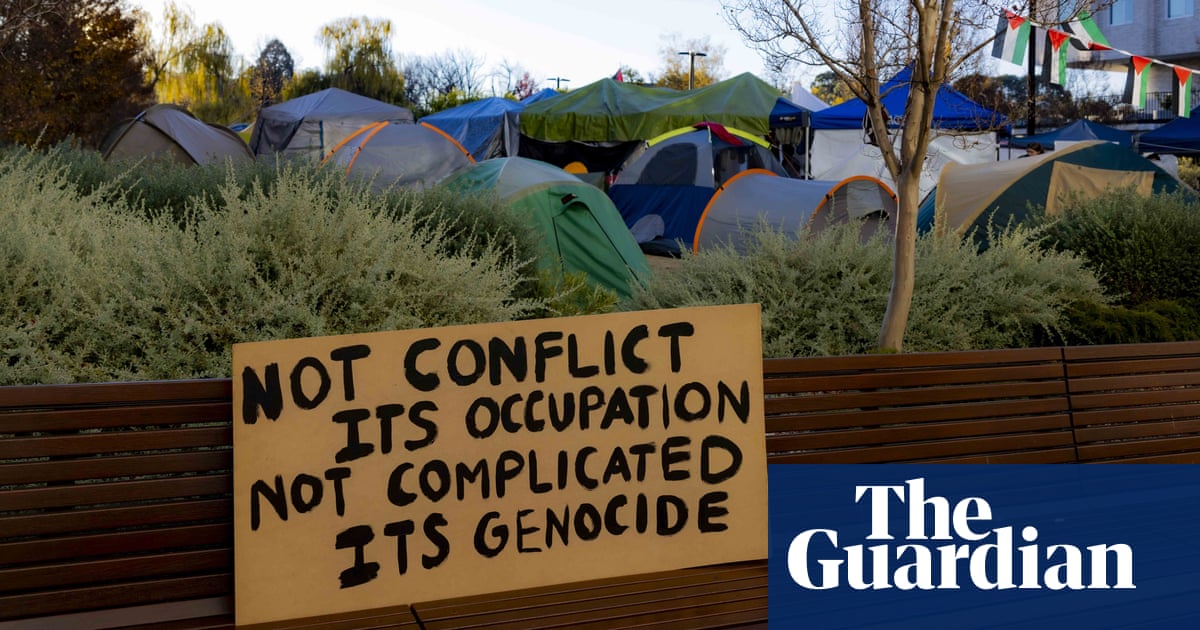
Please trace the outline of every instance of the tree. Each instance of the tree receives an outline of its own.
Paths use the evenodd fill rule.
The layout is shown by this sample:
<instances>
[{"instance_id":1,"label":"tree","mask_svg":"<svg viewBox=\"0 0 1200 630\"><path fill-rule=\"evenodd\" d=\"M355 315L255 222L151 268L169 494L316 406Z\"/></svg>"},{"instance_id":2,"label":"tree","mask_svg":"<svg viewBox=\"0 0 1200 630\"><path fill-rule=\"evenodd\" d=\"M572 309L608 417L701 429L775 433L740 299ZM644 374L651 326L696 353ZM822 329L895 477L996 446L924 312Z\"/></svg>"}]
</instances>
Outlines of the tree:
<instances>
[{"instance_id":1,"label":"tree","mask_svg":"<svg viewBox=\"0 0 1200 630\"><path fill-rule=\"evenodd\" d=\"M390 20L365 17L340 18L323 26L317 38L327 52L324 72L330 85L368 97L391 103L401 103L404 96L404 80L399 69L391 47L392 24Z\"/></svg>"},{"instance_id":2,"label":"tree","mask_svg":"<svg viewBox=\"0 0 1200 630\"><path fill-rule=\"evenodd\" d=\"M294 76L294 61L284 44L277 39L271 39L262 50L255 64L249 69L250 92L258 108L262 108L277 102L282 98L284 87Z\"/></svg>"},{"instance_id":3,"label":"tree","mask_svg":"<svg viewBox=\"0 0 1200 630\"><path fill-rule=\"evenodd\" d=\"M813 95L830 105L835 105L854 98L852 91L846 83L842 81L838 75L830 70L817 75L811 85L811 91Z\"/></svg>"},{"instance_id":4,"label":"tree","mask_svg":"<svg viewBox=\"0 0 1200 630\"><path fill-rule=\"evenodd\" d=\"M141 64L143 50L137 35L137 19L124 11L122 0L45 0L38 2L0 0L0 74L4 79L0 84L0 142L55 143L72 135L94 146L98 144L108 129L122 119L130 117L150 103L151 94L144 80Z\"/></svg>"},{"instance_id":5,"label":"tree","mask_svg":"<svg viewBox=\"0 0 1200 630\"><path fill-rule=\"evenodd\" d=\"M957 68L990 43L1001 5L979 0L961 7L953 0L847 0L844 29L834 32L822 12L829 5L809 0L724 0L726 21L774 64L797 63L830 69L867 107L867 126L876 138L887 170L896 184L899 205L891 289L879 335L880 350L901 351L913 295L915 263L916 213L919 202L919 181L930 141L935 95ZM886 112L881 101L881 82L909 63L913 69L905 112ZM898 119L899 135L892 133L891 122Z\"/></svg>"},{"instance_id":6,"label":"tree","mask_svg":"<svg viewBox=\"0 0 1200 630\"><path fill-rule=\"evenodd\" d=\"M622 63L619 67L623 82L635 85L649 85L654 84L654 80L648 77L643 76L639 71L630 66Z\"/></svg>"},{"instance_id":7,"label":"tree","mask_svg":"<svg viewBox=\"0 0 1200 630\"><path fill-rule=\"evenodd\" d=\"M235 51L227 33L219 23L197 24L191 10L168 1L157 31L148 23L143 26L141 35L149 52L146 67L147 78L153 87L158 102L180 104L202 120L224 123L230 123L249 116L254 108L250 92L250 76L244 71L245 63Z\"/></svg>"},{"instance_id":8,"label":"tree","mask_svg":"<svg viewBox=\"0 0 1200 630\"><path fill-rule=\"evenodd\" d=\"M718 82L723 78L724 71L723 62L726 50L725 46L712 44L708 36L696 39L683 40L676 34L664 36L664 45L659 49L663 57L664 67L656 83L660 86L681 90L689 89L689 80L693 58L689 55L681 55L680 52L689 52L704 53L705 56L695 56L694 88L699 88Z\"/></svg>"},{"instance_id":9,"label":"tree","mask_svg":"<svg viewBox=\"0 0 1200 630\"><path fill-rule=\"evenodd\" d=\"M481 74L483 59L470 51L460 50L446 52L425 57L415 56L406 59L403 68L405 79L405 102L418 117L439 111L447 107L479 99L483 96Z\"/></svg>"}]
</instances>

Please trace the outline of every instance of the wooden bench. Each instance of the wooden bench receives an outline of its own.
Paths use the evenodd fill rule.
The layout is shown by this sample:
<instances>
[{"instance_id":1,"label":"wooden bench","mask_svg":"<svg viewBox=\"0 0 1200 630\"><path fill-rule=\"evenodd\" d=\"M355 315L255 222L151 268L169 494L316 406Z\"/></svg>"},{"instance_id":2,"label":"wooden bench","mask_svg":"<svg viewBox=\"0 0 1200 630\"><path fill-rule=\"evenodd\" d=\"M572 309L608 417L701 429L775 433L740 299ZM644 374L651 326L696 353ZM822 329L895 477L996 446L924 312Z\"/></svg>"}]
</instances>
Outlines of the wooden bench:
<instances>
[{"instance_id":1,"label":"wooden bench","mask_svg":"<svg viewBox=\"0 0 1200 630\"><path fill-rule=\"evenodd\" d=\"M1065 349L1075 437L1080 462L1200 463L1200 341L1168 344L1143 344L1069 348Z\"/></svg>"},{"instance_id":2,"label":"wooden bench","mask_svg":"<svg viewBox=\"0 0 1200 630\"><path fill-rule=\"evenodd\" d=\"M1061 348L1037 348L1014 350L767 360L763 363L768 455L771 463L869 463L892 462L1003 463L1067 463L1075 460Z\"/></svg>"},{"instance_id":3,"label":"wooden bench","mask_svg":"<svg viewBox=\"0 0 1200 630\"><path fill-rule=\"evenodd\" d=\"M229 628L233 623L231 431L231 381L218 380L0 388L0 625L19 629L64 627ZM764 362L769 461L773 463L951 462L1200 461L1200 343L768 360ZM635 627L706 628L757 626L767 623L765 560L569 584L271 624L257 628L460 627Z\"/></svg>"}]
</instances>

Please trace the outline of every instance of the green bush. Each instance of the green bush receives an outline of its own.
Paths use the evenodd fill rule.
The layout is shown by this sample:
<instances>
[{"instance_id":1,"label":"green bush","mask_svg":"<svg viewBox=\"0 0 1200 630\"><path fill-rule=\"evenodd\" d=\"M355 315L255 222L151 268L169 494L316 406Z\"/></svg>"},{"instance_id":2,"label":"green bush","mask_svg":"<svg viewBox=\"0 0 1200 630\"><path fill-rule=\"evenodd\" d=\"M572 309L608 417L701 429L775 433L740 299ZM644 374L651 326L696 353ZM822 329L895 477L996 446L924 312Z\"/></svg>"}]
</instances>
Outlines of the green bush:
<instances>
[{"instance_id":1,"label":"green bush","mask_svg":"<svg viewBox=\"0 0 1200 630\"><path fill-rule=\"evenodd\" d=\"M519 223L481 211L485 200L467 200L439 193L397 193L379 196L311 169L279 164L271 176L247 181L231 170L214 190L198 183L196 192L186 193L184 169L174 171L177 204L150 209L146 197L132 194L119 183L80 184L85 159L64 159L46 154L15 152L0 160L0 255L9 281L0 290L0 384L228 376L231 343L260 340L507 320L533 316L595 312L611 308L612 294L593 291L578 279L557 285L534 275L531 257L521 251Z\"/></svg>"},{"instance_id":2,"label":"green bush","mask_svg":"<svg viewBox=\"0 0 1200 630\"><path fill-rule=\"evenodd\" d=\"M856 354L874 351L891 283L892 245L879 237L862 244L852 227L800 239L759 229L745 256L720 247L685 257L677 272L656 275L647 288L637 293L628 308L642 309L758 302L762 307L764 355L776 357ZM992 246L981 254L973 243L923 236L917 243L916 287L904 345L907 351L929 351L1021 347L1049 337L1062 338L1069 308L1074 302L1106 302L1095 278L1074 255L1040 251L1030 231L1020 229L992 236Z\"/></svg>"},{"instance_id":3,"label":"green bush","mask_svg":"<svg viewBox=\"0 0 1200 630\"><path fill-rule=\"evenodd\" d=\"M1149 343L1195 340L1200 339L1200 302L1178 302L1167 300L1157 300L1132 307L1091 303L1074 304L1068 312L1068 316L1072 323L1066 342L1073 345L1096 344Z\"/></svg>"},{"instance_id":4,"label":"green bush","mask_svg":"<svg viewBox=\"0 0 1200 630\"><path fill-rule=\"evenodd\" d=\"M1106 292L1127 306L1159 300L1185 300L1200 296L1200 208L1191 192L1144 197L1126 189L1089 200L1072 202L1062 215L1045 226L1042 241L1047 248L1077 253L1098 276Z\"/></svg>"}]
</instances>

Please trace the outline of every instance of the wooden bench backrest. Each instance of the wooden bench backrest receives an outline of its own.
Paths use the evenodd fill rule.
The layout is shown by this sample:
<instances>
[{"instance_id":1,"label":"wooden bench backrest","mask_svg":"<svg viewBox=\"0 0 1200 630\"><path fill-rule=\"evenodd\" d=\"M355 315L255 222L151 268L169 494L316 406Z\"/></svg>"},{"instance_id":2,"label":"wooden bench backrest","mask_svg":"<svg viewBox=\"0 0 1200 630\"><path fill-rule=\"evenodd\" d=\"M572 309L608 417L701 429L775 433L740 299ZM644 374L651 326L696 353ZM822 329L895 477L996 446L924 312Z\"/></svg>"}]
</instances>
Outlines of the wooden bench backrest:
<instances>
[{"instance_id":1,"label":"wooden bench backrest","mask_svg":"<svg viewBox=\"0 0 1200 630\"><path fill-rule=\"evenodd\" d=\"M71 612L230 595L232 588L232 531L231 386L229 380L4 388L0 404L0 603L0 619L55 615Z\"/></svg>"},{"instance_id":2,"label":"wooden bench backrest","mask_svg":"<svg viewBox=\"0 0 1200 630\"><path fill-rule=\"evenodd\" d=\"M219 380L0 388L0 621L135 607L181 605L172 616L208 616L217 628L232 621L231 381ZM768 458L773 463L953 462L958 463L1036 463L1090 461L1200 462L1200 343L1082 348L1063 348L772 360L763 362ZM506 619L519 626L538 616L576 627L683 622L677 613L665 612L676 599L699 607L685 626L731 625L765 620L765 562L736 568L710 567L591 584L535 589L520 593L413 605L412 610L431 626L489 625ZM377 622L414 623L403 610L378 613Z\"/></svg>"},{"instance_id":3,"label":"wooden bench backrest","mask_svg":"<svg viewBox=\"0 0 1200 630\"><path fill-rule=\"evenodd\" d=\"M1164 463L1200 463L1200 342L1066 348L1065 353L1079 461L1116 461Z\"/></svg>"},{"instance_id":4,"label":"wooden bench backrest","mask_svg":"<svg viewBox=\"0 0 1200 630\"><path fill-rule=\"evenodd\" d=\"M889 462L1026 463L1069 462L1075 460L1061 350L1057 348L1015 350L767 360L764 365L769 462L776 463L866 463Z\"/></svg>"}]
</instances>

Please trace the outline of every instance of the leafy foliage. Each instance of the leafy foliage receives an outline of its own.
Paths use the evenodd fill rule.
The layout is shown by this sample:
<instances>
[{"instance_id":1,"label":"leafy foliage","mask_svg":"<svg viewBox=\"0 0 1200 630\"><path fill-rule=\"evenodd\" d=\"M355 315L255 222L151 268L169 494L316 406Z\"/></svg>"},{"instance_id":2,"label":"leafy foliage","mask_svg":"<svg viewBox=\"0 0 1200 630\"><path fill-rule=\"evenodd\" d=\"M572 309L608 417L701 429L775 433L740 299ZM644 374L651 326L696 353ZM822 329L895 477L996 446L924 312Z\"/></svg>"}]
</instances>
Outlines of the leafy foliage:
<instances>
[{"instance_id":1,"label":"leafy foliage","mask_svg":"<svg viewBox=\"0 0 1200 630\"><path fill-rule=\"evenodd\" d=\"M150 92L144 82L140 65L141 45L136 35L136 23L119 0L55 0L41 3L47 10L28 13L22 11L30 3L16 2L0 3L0 77L0 143L55 143L72 136L95 147L111 126L143 109L150 99Z\"/></svg>"},{"instance_id":2,"label":"leafy foliage","mask_svg":"<svg viewBox=\"0 0 1200 630\"><path fill-rule=\"evenodd\" d=\"M294 62L287 48L277 39L272 39L261 51L255 65L249 69L250 91L258 108L266 107L279 101L282 97L284 87L294 76Z\"/></svg>"},{"instance_id":3,"label":"leafy foliage","mask_svg":"<svg viewBox=\"0 0 1200 630\"><path fill-rule=\"evenodd\" d=\"M873 352L891 281L891 243L878 237L863 244L854 229L839 229L801 238L760 229L746 256L721 247L686 257L676 273L655 275L647 289L637 292L629 308L641 309L759 302L762 306L764 355L775 357L835 355ZM930 351L1020 347L1048 337L1058 339L1068 323L1067 312L1073 303L1105 303L1095 276L1082 268L1082 261L1072 255L1041 251L1029 231L1017 230L993 236L993 246L981 254L973 244L925 236L917 241L916 286L906 346L911 351Z\"/></svg>"},{"instance_id":4,"label":"leafy foliage","mask_svg":"<svg viewBox=\"0 0 1200 630\"><path fill-rule=\"evenodd\" d=\"M65 150L52 154L10 149L0 160L0 205L11 210L0 215L0 257L9 281L0 287L0 384L227 376L232 342L505 320L525 317L598 312L610 309L616 298L575 278L558 285L536 275L518 219L481 199L464 199L445 192L377 195L318 169L286 163L252 173L180 168L172 191L182 191L185 179L198 184L185 198L152 206L171 194L151 194L137 168L106 182L102 164Z\"/></svg>"},{"instance_id":5,"label":"leafy foliage","mask_svg":"<svg viewBox=\"0 0 1200 630\"><path fill-rule=\"evenodd\" d=\"M1058 219L1046 226L1043 241L1049 248L1077 253L1100 279L1108 293L1125 305L1137 305L1159 300L1186 300L1200 297L1200 208L1193 193L1184 191L1171 195L1141 196L1130 190L1121 190L1093 199L1073 202Z\"/></svg>"},{"instance_id":6,"label":"leafy foliage","mask_svg":"<svg viewBox=\"0 0 1200 630\"><path fill-rule=\"evenodd\" d=\"M682 40L675 35L664 37L664 42L660 49L664 64L656 82L659 86L682 90L689 89L689 78L693 79L694 88L699 88L716 83L723 79L725 46L713 44L708 36L698 39ZM695 65L695 75L691 78L691 71L693 60ZM687 53L694 53L700 53L693 58Z\"/></svg>"}]
</instances>

